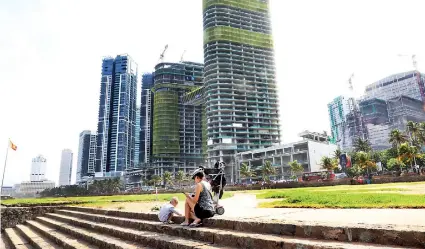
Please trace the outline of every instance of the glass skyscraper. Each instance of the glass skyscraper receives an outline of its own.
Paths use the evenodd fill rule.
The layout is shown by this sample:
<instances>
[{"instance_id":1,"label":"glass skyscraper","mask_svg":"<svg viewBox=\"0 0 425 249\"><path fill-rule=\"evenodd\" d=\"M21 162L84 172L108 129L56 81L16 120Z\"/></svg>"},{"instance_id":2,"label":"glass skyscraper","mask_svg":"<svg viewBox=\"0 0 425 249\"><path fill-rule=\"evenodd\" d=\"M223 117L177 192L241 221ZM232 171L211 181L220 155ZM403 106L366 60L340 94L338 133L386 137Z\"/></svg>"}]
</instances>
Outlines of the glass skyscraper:
<instances>
[{"instance_id":1,"label":"glass skyscraper","mask_svg":"<svg viewBox=\"0 0 425 249\"><path fill-rule=\"evenodd\" d=\"M99 176L119 176L123 171L134 167L136 110L137 88L137 65L129 55L117 55L115 58L109 57L103 59L99 107L98 126L98 130L95 173Z\"/></svg>"},{"instance_id":2,"label":"glass skyscraper","mask_svg":"<svg viewBox=\"0 0 425 249\"><path fill-rule=\"evenodd\" d=\"M239 152L272 146L280 143L280 131L278 103L273 44L269 11L269 4L267 0L203 0L204 48L204 78L206 90L206 105L208 137L208 159L210 165L217 160L224 161L228 166L225 172L234 180L237 170L233 161L234 155Z\"/></svg>"},{"instance_id":3,"label":"glass skyscraper","mask_svg":"<svg viewBox=\"0 0 425 249\"><path fill-rule=\"evenodd\" d=\"M139 162L143 164L144 163L146 164L151 162L152 150L152 146L153 112L153 101L154 97L153 93L151 89L154 85L154 73L146 73L142 75L141 99L140 118L140 153Z\"/></svg>"}]
</instances>

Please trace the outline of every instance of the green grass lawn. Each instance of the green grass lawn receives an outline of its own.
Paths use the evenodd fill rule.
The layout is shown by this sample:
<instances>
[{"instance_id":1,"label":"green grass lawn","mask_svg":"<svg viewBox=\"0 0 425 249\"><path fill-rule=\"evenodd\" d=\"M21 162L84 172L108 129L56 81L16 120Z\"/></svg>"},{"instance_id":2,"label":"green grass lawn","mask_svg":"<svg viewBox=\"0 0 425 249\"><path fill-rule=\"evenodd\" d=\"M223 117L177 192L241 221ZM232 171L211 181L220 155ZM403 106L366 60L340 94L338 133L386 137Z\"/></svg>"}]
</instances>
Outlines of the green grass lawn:
<instances>
[{"instance_id":1,"label":"green grass lawn","mask_svg":"<svg viewBox=\"0 0 425 249\"><path fill-rule=\"evenodd\" d=\"M1 203L6 205L21 204L36 204L57 203L72 204L77 202L81 202L95 204L104 205L113 202L148 202L155 201L157 197L155 194L144 194L142 195L126 195L104 196L75 197L41 198L15 199L1 201L3 202ZM158 194L158 201L166 201L170 200L173 196L177 196L180 200L184 200L185 198L184 194L179 193L177 194ZM223 198L227 198L233 196L233 193L225 192Z\"/></svg>"},{"instance_id":2,"label":"green grass lawn","mask_svg":"<svg viewBox=\"0 0 425 249\"><path fill-rule=\"evenodd\" d=\"M364 185L323 187L309 188L286 189L268 190L263 190L256 193L257 199L271 199L276 198L280 200L260 203L260 207L275 208L293 207L324 208L425 208L425 195L412 192L410 192L409 186L413 187L417 186L417 183L412 184L408 183L398 183L394 184Z\"/></svg>"}]
</instances>

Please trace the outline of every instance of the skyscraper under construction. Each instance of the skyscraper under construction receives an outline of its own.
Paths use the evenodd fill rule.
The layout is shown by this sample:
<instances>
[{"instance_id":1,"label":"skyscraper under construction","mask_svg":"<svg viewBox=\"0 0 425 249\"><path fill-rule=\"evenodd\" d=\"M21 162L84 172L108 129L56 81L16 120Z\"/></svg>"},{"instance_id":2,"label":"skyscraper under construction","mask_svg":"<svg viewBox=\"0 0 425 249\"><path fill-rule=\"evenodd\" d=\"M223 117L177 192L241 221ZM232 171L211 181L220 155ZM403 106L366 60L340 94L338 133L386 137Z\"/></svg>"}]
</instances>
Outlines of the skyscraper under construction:
<instances>
[{"instance_id":1,"label":"skyscraper under construction","mask_svg":"<svg viewBox=\"0 0 425 249\"><path fill-rule=\"evenodd\" d=\"M153 119L153 127L152 164L155 170L155 174L162 175L166 171L175 173L178 169L188 172L197 168L204 162L203 158L202 127L203 114L201 105L183 104L183 96L195 89L202 87L203 83L203 64L188 62L182 62L180 63L159 63L155 68L153 92L154 92Z\"/></svg>"},{"instance_id":2,"label":"skyscraper under construction","mask_svg":"<svg viewBox=\"0 0 425 249\"><path fill-rule=\"evenodd\" d=\"M280 143L280 131L277 90L272 34L268 0L203 0L204 46L204 63L205 101L207 119L208 147L208 160L210 165L218 160L223 161L227 164L226 173L233 180L237 170L234 165L233 158L236 153L249 150L268 147Z\"/></svg>"}]
</instances>

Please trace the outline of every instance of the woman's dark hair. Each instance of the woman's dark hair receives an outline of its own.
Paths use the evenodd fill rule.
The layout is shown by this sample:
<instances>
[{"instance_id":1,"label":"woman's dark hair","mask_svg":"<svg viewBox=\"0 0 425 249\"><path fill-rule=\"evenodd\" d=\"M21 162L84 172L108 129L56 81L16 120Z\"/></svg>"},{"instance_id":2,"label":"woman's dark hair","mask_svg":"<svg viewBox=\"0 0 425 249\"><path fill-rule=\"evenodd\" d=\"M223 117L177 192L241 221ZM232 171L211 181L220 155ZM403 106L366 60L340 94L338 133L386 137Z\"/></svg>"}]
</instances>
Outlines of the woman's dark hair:
<instances>
[{"instance_id":1,"label":"woman's dark hair","mask_svg":"<svg viewBox=\"0 0 425 249\"><path fill-rule=\"evenodd\" d=\"M196 179L194 178L199 177L201 180L204 176L204 172L200 171L198 172L194 175L193 175L192 179Z\"/></svg>"}]
</instances>

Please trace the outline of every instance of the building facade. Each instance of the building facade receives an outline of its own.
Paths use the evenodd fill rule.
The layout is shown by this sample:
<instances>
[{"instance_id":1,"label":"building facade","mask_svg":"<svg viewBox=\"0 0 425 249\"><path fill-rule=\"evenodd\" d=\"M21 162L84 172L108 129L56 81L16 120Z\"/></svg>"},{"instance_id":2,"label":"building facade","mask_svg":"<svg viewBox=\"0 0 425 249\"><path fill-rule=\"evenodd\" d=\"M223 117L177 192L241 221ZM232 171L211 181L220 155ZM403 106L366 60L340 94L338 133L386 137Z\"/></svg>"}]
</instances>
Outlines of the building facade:
<instances>
[{"instance_id":1,"label":"building facade","mask_svg":"<svg viewBox=\"0 0 425 249\"><path fill-rule=\"evenodd\" d=\"M38 155L38 156L32 159L31 170L30 176L30 180L31 182L36 181L42 181L47 180L46 176L47 162L46 158L41 155Z\"/></svg>"},{"instance_id":2,"label":"building facade","mask_svg":"<svg viewBox=\"0 0 425 249\"><path fill-rule=\"evenodd\" d=\"M340 148L346 148L351 146L348 129L347 128L347 116L354 110L353 103L353 98L348 96L340 96L336 97L333 101L328 104L328 113L330 122L331 130L331 135L333 139Z\"/></svg>"},{"instance_id":3,"label":"building facade","mask_svg":"<svg viewBox=\"0 0 425 249\"><path fill-rule=\"evenodd\" d=\"M129 55L117 55L115 58L109 57L103 59L102 66L101 88L100 93L97 138L96 161L95 171L98 176L112 176L120 175L127 169L134 167L136 110L137 88L137 65Z\"/></svg>"},{"instance_id":4,"label":"building facade","mask_svg":"<svg viewBox=\"0 0 425 249\"><path fill-rule=\"evenodd\" d=\"M202 106L186 105L183 102L183 97L186 93L203 86L203 64L188 62L180 63L160 63L155 68L154 87L153 130L152 163L155 168L156 174L162 175L164 171L169 171L173 172L180 170L187 172L198 167L203 163L202 148Z\"/></svg>"},{"instance_id":5,"label":"building facade","mask_svg":"<svg viewBox=\"0 0 425 249\"><path fill-rule=\"evenodd\" d=\"M73 152L69 149L64 149L62 152L61 156L61 160L59 178L59 186L62 186L71 185L72 168L73 160Z\"/></svg>"},{"instance_id":6,"label":"building facade","mask_svg":"<svg viewBox=\"0 0 425 249\"><path fill-rule=\"evenodd\" d=\"M275 67L272 34L268 0L260 0L224 1L217 0L203 0L204 55L205 69L204 78L206 90L206 102L207 128L208 164L211 165L218 160L225 162L228 166L225 171L232 183L236 174L235 168L234 155L241 152L273 146L280 143L280 132L277 87L275 76Z\"/></svg>"},{"instance_id":7,"label":"building facade","mask_svg":"<svg viewBox=\"0 0 425 249\"><path fill-rule=\"evenodd\" d=\"M320 161L323 156L332 156L337 147L336 145L329 143L327 135L308 131L305 131L298 135L303 139L298 142L281 145L260 149L239 153L236 155L237 171L237 176L236 181L240 182L241 178L239 171L241 164L247 164L252 170L257 172L257 176L261 177L261 169L267 160L276 168L276 174L273 178L277 180L290 179L291 173L289 163L296 160L303 166L305 172L313 172L322 171L320 164Z\"/></svg>"},{"instance_id":8,"label":"building facade","mask_svg":"<svg viewBox=\"0 0 425 249\"><path fill-rule=\"evenodd\" d=\"M134 164L134 168L139 168L140 156L140 147L141 139L140 141L141 129L141 120L140 116L141 112L141 108L142 107L138 106L136 108L136 113L135 132L135 137L134 156L133 162Z\"/></svg>"},{"instance_id":9,"label":"building facade","mask_svg":"<svg viewBox=\"0 0 425 249\"><path fill-rule=\"evenodd\" d=\"M15 193L19 196L31 197L35 197L38 196L40 192L47 189L51 189L55 187L55 182L46 180L42 181L26 181L22 182L19 186L19 192Z\"/></svg>"},{"instance_id":10,"label":"building facade","mask_svg":"<svg viewBox=\"0 0 425 249\"><path fill-rule=\"evenodd\" d=\"M143 164L147 164L151 163L152 151L152 147L153 137L152 139L153 131L152 133L153 125L153 103L154 97L153 93L151 89L154 85L154 73L146 73L142 75L141 99L140 118L141 131L140 129L140 143L139 162Z\"/></svg>"},{"instance_id":11,"label":"building facade","mask_svg":"<svg viewBox=\"0 0 425 249\"><path fill-rule=\"evenodd\" d=\"M79 138L79 148L77 162L76 182L78 183L82 181L82 179L90 174L94 174L95 172L96 148L97 150L97 137L96 132L91 131L87 130L80 133Z\"/></svg>"},{"instance_id":12,"label":"building facade","mask_svg":"<svg viewBox=\"0 0 425 249\"><path fill-rule=\"evenodd\" d=\"M425 75L417 71L409 71L401 73L392 75L384 78L376 82L371 84L366 87L364 95L361 99L367 100L373 98L375 98L387 101L387 100L398 97L402 95L408 97L422 101L425 101L425 88L424 84L425 80Z\"/></svg>"}]
</instances>

